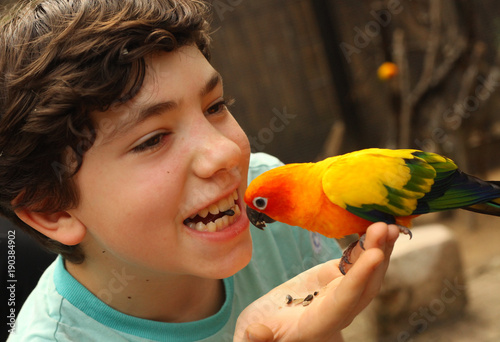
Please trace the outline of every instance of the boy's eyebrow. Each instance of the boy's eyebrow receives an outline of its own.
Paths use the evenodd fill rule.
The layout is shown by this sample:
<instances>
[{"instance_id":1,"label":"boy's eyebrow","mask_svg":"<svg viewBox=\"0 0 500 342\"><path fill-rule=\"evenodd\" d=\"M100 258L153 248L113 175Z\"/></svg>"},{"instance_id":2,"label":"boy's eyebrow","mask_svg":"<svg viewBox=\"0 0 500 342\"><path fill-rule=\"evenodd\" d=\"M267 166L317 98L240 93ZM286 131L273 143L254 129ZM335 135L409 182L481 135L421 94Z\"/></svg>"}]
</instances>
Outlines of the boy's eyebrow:
<instances>
[{"instance_id":1,"label":"boy's eyebrow","mask_svg":"<svg viewBox=\"0 0 500 342\"><path fill-rule=\"evenodd\" d=\"M222 77L216 70L212 75L210 79L207 81L200 94L200 96L204 96L208 94L212 91L221 83L222 83Z\"/></svg>"},{"instance_id":2,"label":"boy's eyebrow","mask_svg":"<svg viewBox=\"0 0 500 342\"><path fill-rule=\"evenodd\" d=\"M168 101L155 104L151 106L141 110L138 115L136 120L133 121L132 125L140 124L152 116L159 115L174 109L178 105L173 101ZM222 81L222 77L218 72L214 72L208 80L203 87L200 92L200 97L205 96L214 90Z\"/></svg>"},{"instance_id":3,"label":"boy's eyebrow","mask_svg":"<svg viewBox=\"0 0 500 342\"><path fill-rule=\"evenodd\" d=\"M177 107L177 103L174 101L167 101L154 104L145 108L141 109L136 117L132 120L122 125L119 125L106 136L104 144L110 141L117 135L121 135L130 128L141 123L145 121L150 117L162 114L174 109ZM207 81L203 87L200 92L200 97L205 96L214 90L218 85L222 83L222 77L216 70L212 75Z\"/></svg>"}]
</instances>

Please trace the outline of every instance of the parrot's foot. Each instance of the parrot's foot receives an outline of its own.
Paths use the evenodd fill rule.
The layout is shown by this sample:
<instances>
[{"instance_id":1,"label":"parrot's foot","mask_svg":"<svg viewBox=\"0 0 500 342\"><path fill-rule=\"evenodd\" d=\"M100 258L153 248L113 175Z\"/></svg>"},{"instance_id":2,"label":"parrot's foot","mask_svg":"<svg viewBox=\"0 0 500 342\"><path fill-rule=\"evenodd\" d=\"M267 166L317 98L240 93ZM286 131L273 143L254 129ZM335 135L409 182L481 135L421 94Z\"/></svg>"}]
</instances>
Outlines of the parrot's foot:
<instances>
[{"instance_id":1,"label":"parrot's foot","mask_svg":"<svg viewBox=\"0 0 500 342\"><path fill-rule=\"evenodd\" d=\"M407 235L409 235L410 239L412 239L412 233L410 229L404 226L400 225L396 225L401 233ZM364 246L364 242L366 237L366 234L363 234L358 241L360 246L363 250L365 250Z\"/></svg>"},{"instance_id":2,"label":"parrot's foot","mask_svg":"<svg viewBox=\"0 0 500 342\"><path fill-rule=\"evenodd\" d=\"M348 265L352 264L350 261L350 257L351 253L354 248L358 243L358 241L354 241L345 249L339 263L339 269L342 274L345 275L347 271L346 269L346 265ZM359 241L364 240L363 236ZM362 244L361 247L363 248Z\"/></svg>"},{"instance_id":3,"label":"parrot's foot","mask_svg":"<svg viewBox=\"0 0 500 342\"><path fill-rule=\"evenodd\" d=\"M412 237L412 233L410 229L406 227L401 225L397 225L397 226L399 229L400 233L407 235L409 235L411 241Z\"/></svg>"},{"instance_id":4,"label":"parrot's foot","mask_svg":"<svg viewBox=\"0 0 500 342\"><path fill-rule=\"evenodd\" d=\"M351 253L355 246L359 243L360 247L364 250L365 250L364 246L364 242L367 234L363 234L358 241L355 241L350 244L349 245L344 251L339 263L339 269L343 275L345 275L347 271L346 269L346 265L351 265L350 258ZM412 239L412 233L410 229L404 226L400 225L396 225L401 233L407 235L409 235L410 239Z\"/></svg>"},{"instance_id":5,"label":"parrot's foot","mask_svg":"<svg viewBox=\"0 0 500 342\"><path fill-rule=\"evenodd\" d=\"M365 250L364 246L364 242L366 237L366 234L363 234L358 241L360 246L363 250Z\"/></svg>"}]
</instances>

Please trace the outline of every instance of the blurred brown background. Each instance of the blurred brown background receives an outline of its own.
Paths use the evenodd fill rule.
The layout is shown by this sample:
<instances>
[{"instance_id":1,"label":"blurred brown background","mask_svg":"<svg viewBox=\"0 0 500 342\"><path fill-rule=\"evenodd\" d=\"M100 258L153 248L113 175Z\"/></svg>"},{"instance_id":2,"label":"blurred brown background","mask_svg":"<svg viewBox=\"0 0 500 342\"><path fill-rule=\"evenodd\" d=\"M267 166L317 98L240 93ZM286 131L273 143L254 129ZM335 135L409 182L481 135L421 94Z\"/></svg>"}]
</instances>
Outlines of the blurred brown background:
<instances>
[{"instance_id":1,"label":"blurred brown background","mask_svg":"<svg viewBox=\"0 0 500 342\"><path fill-rule=\"evenodd\" d=\"M366 147L415 148L444 153L458 162L462 168L474 173L482 173L498 164L495 157L500 135L499 94L500 75L498 50L500 23L498 16L500 5L494 0L475 1L467 0L450 1L436 0L335 1L331 0L214 0L214 25L213 64L224 76L226 92L237 99L233 112L249 135L254 152L263 151L276 155L285 162L309 161ZM392 79L383 81L377 77L377 68L386 61L395 62L400 73Z\"/></svg>"}]
</instances>

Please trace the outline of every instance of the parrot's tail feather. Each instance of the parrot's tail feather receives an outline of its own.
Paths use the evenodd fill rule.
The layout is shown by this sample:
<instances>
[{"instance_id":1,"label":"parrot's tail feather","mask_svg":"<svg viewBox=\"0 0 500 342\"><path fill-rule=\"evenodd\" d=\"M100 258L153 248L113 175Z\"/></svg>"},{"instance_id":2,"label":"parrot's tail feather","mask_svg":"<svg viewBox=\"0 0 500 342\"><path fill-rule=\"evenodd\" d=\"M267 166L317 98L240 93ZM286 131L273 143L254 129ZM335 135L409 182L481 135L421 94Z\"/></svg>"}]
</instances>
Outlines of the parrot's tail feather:
<instances>
[{"instance_id":1,"label":"parrot's tail feather","mask_svg":"<svg viewBox=\"0 0 500 342\"><path fill-rule=\"evenodd\" d=\"M465 173L457 169L454 173L436 181L437 190L432 192L420 199L414 214L462 208L467 210L490 215L500 216L500 182L490 181L485 181Z\"/></svg>"},{"instance_id":2,"label":"parrot's tail feather","mask_svg":"<svg viewBox=\"0 0 500 342\"><path fill-rule=\"evenodd\" d=\"M470 211L479 213L484 214L496 216L500 216L500 198L498 198L485 203L482 203L462 208L463 209Z\"/></svg>"}]
</instances>

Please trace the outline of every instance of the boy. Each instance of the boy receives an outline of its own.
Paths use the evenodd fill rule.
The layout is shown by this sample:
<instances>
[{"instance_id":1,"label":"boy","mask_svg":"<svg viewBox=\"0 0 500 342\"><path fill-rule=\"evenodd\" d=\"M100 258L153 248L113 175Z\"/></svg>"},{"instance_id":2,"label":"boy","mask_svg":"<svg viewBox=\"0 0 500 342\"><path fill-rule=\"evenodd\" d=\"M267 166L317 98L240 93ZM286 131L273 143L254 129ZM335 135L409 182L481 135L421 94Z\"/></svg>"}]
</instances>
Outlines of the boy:
<instances>
[{"instance_id":1,"label":"boy","mask_svg":"<svg viewBox=\"0 0 500 342\"><path fill-rule=\"evenodd\" d=\"M346 277L340 277L335 260L301 273L310 267L341 255L333 241L310 235L300 229L274 227L253 236L253 246L242 198L248 180L279 162L263 154L251 157L247 138L226 107L221 76L208 64L208 5L202 1L172 0L34 0L9 17L0 34L1 97L0 136L0 212L29 232L46 247L60 255L47 270L20 313L10 341L56 340L61 341L221 341L234 340L341 340L340 332L371 300L380 286L397 232L383 224L374 225L367 234L364 252L357 248L352 255L355 264ZM282 308L286 294L303 295L318 288L320 293L308 307Z\"/></svg>"}]
</instances>

